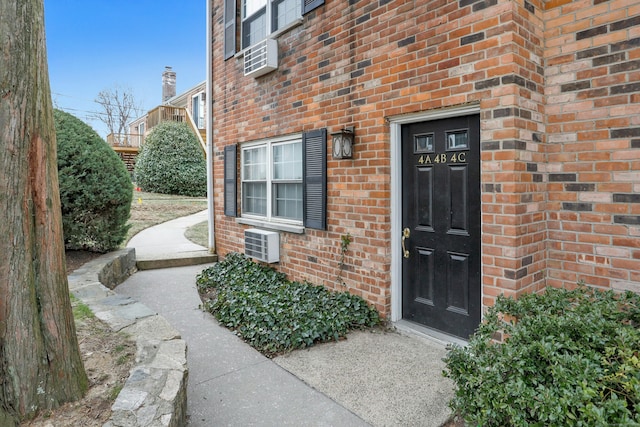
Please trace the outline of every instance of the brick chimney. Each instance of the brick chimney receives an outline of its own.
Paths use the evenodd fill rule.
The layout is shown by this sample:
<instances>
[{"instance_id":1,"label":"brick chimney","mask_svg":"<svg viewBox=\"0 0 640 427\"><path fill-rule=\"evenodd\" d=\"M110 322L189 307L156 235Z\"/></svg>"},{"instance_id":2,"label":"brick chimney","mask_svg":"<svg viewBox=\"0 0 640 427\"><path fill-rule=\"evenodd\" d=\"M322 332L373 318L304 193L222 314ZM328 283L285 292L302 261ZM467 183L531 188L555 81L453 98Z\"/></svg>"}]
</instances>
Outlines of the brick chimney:
<instances>
[{"instance_id":1,"label":"brick chimney","mask_svg":"<svg viewBox=\"0 0 640 427\"><path fill-rule=\"evenodd\" d=\"M162 75L162 101L163 103L176 95L176 72L172 71L172 67L166 66L164 71Z\"/></svg>"}]
</instances>

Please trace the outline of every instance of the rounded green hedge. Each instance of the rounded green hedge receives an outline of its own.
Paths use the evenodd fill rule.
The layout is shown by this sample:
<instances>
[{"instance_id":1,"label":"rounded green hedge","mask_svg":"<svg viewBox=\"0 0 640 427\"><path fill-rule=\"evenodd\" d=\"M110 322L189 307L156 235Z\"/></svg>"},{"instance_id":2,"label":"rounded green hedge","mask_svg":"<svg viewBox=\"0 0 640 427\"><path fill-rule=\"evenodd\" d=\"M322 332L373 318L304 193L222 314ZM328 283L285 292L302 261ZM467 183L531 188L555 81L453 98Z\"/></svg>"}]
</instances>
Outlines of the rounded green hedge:
<instances>
[{"instance_id":1,"label":"rounded green hedge","mask_svg":"<svg viewBox=\"0 0 640 427\"><path fill-rule=\"evenodd\" d=\"M97 252L106 252L117 248L125 239L129 227L127 223L130 213L133 187L126 166L119 157L91 127L72 115L55 109L54 116L56 131L60 195L61 199L65 247L74 250L87 250Z\"/></svg>"},{"instance_id":2,"label":"rounded green hedge","mask_svg":"<svg viewBox=\"0 0 640 427\"><path fill-rule=\"evenodd\" d=\"M515 300L501 296L488 311L483 322L466 347L453 346L445 360L447 367L444 373L456 383L456 392L450 406L471 426L640 426L640 295L629 292L617 293L580 286L573 290L548 288L544 293L524 295ZM502 344L492 342L499 332L506 338Z\"/></svg>"},{"instance_id":3,"label":"rounded green hedge","mask_svg":"<svg viewBox=\"0 0 640 427\"><path fill-rule=\"evenodd\" d=\"M137 159L135 169L135 177L137 185L145 191L157 193L191 196L206 196L206 159L196 136L185 123L165 122L153 128L145 142Z\"/></svg>"}]
</instances>

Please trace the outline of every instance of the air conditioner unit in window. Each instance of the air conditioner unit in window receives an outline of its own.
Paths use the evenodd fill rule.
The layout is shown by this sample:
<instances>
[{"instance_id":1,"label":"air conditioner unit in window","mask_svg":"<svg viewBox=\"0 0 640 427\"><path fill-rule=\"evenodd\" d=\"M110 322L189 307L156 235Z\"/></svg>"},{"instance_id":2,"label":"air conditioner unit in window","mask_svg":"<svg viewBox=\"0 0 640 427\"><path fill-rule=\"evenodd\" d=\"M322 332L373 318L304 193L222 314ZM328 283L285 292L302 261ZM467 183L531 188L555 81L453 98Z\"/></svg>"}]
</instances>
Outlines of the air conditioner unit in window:
<instances>
[{"instance_id":1,"label":"air conditioner unit in window","mask_svg":"<svg viewBox=\"0 0 640 427\"><path fill-rule=\"evenodd\" d=\"M245 232L245 254L250 257L255 259L269 263L274 263L279 262L279 235L277 232L273 232L256 229L247 229Z\"/></svg>"},{"instance_id":2,"label":"air conditioner unit in window","mask_svg":"<svg viewBox=\"0 0 640 427\"><path fill-rule=\"evenodd\" d=\"M246 50L244 54L244 75L256 78L277 69L278 65L278 47L277 40L267 38L253 45Z\"/></svg>"}]
</instances>

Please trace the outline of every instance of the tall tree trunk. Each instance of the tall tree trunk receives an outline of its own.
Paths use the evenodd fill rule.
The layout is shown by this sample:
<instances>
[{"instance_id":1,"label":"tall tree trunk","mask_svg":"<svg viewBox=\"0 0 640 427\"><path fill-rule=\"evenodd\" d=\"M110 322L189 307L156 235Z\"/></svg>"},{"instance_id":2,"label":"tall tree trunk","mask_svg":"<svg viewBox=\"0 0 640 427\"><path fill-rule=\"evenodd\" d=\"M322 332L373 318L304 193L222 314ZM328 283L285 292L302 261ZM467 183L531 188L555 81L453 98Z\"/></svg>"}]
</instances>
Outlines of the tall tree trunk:
<instances>
[{"instance_id":1,"label":"tall tree trunk","mask_svg":"<svg viewBox=\"0 0 640 427\"><path fill-rule=\"evenodd\" d=\"M86 392L87 381L78 346L69 295L65 266L56 154L55 132L46 58L43 0L0 0L0 424L5 424L33 416L37 411L54 408L65 402L76 400Z\"/></svg>"}]
</instances>

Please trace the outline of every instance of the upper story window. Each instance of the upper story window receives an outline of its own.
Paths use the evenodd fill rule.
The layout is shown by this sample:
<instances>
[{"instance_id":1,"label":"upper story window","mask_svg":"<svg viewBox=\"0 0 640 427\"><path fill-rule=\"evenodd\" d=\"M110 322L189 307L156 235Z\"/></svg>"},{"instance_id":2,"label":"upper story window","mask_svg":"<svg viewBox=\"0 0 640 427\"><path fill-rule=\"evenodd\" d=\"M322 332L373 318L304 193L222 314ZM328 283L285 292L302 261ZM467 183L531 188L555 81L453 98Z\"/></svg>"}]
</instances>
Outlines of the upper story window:
<instances>
[{"instance_id":1,"label":"upper story window","mask_svg":"<svg viewBox=\"0 0 640 427\"><path fill-rule=\"evenodd\" d=\"M301 17L301 4L300 0L242 0L242 49L246 48L262 40L272 33L286 26L297 19Z\"/></svg>"},{"instance_id":2,"label":"upper story window","mask_svg":"<svg viewBox=\"0 0 640 427\"><path fill-rule=\"evenodd\" d=\"M238 4L240 7L240 48L244 49L257 43L274 33L288 26L309 12L324 4L324 0L224 0L224 58L227 59L235 55L237 48L236 40L237 34L237 28Z\"/></svg>"}]
</instances>

